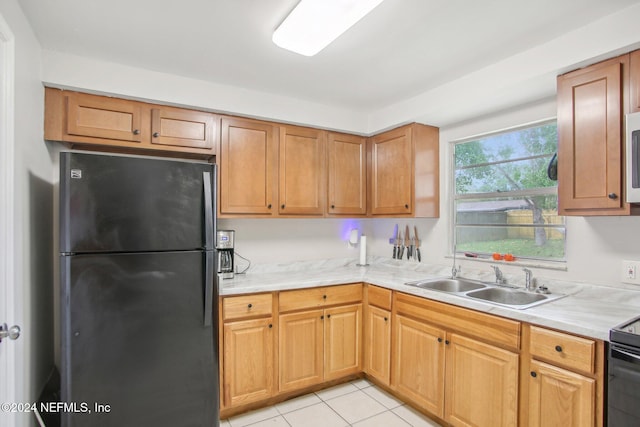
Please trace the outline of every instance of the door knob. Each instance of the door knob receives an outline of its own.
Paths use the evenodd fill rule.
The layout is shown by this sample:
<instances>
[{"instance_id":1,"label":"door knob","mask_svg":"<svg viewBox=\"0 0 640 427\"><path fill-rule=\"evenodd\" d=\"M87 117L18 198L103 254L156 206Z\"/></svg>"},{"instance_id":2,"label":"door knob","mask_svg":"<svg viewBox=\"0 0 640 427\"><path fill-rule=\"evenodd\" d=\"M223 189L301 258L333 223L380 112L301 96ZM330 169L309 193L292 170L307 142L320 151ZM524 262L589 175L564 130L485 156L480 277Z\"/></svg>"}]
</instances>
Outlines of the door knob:
<instances>
[{"instance_id":1,"label":"door knob","mask_svg":"<svg viewBox=\"0 0 640 427\"><path fill-rule=\"evenodd\" d=\"M6 323L5 323L1 325L0 326L0 341L1 343L3 338L8 338L11 340L16 340L20 335L20 327L16 325L12 326L13 327L8 328Z\"/></svg>"}]
</instances>

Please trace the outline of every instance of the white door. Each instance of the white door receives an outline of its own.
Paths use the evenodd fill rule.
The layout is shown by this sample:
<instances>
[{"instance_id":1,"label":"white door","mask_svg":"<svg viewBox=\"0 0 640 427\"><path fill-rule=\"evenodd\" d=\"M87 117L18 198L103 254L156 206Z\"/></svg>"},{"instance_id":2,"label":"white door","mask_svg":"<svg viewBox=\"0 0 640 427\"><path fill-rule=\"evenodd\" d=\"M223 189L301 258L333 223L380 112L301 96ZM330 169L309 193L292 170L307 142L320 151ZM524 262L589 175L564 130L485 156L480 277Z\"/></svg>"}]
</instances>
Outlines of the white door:
<instances>
[{"instance_id":1,"label":"white door","mask_svg":"<svg viewBox=\"0 0 640 427\"><path fill-rule=\"evenodd\" d=\"M9 327L13 326L21 314L16 308L21 306L20 290L15 282L14 253L14 217L13 213L14 201L14 76L14 37L3 17L0 14L0 210L0 325L7 323ZM26 379L23 374L20 351L23 347L21 342L5 338L0 344L0 427L10 427L24 425L25 416L12 411L11 403L18 403L19 395L18 384L25 384Z\"/></svg>"}]
</instances>

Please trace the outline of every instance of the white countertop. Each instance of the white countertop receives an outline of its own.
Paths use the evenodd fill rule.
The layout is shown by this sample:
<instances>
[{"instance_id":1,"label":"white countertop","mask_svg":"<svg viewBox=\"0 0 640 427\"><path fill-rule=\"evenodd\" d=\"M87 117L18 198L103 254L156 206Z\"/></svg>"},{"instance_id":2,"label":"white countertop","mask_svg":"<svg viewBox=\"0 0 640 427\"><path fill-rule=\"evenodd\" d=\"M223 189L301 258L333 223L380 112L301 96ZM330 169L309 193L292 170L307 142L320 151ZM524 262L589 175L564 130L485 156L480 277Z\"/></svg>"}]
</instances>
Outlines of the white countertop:
<instances>
[{"instance_id":1,"label":"white countertop","mask_svg":"<svg viewBox=\"0 0 640 427\"><path fill-rule=\"evenodd\" d=\"M365 267L359 267L354 259L336 259L298 262L266 266L257 266L246 274L236 275L234 279L220 280L219 291L221 296L277 291L359 282L363 282L479 311L607 341L611 328L640 315L640 291L622 289L571 282L549 281L543 282L552 292L566 294L566 297L523 310L514 309L474 300L456 295L409 286L404 282L441 277L450 277L450 267L423 264L381 258L368 260L371 264ZM469 272L460 276L492 282L493 274L489 272ZM508 282L523 286L514 279Z\"/></svg>"}]
</instances>

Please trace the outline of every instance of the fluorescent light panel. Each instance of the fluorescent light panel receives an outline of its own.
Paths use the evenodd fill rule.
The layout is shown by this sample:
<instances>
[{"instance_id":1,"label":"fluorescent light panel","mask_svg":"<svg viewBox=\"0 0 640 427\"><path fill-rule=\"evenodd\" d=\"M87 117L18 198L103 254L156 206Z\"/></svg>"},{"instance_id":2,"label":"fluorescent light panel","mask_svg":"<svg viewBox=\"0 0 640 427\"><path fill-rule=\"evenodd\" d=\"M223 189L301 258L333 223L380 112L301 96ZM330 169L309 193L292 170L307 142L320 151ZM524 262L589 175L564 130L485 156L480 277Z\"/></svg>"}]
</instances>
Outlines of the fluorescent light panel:
<instances>
[{"instance_id":1,"label":"fluorescent light panel","mask_svg":"<svg viewBox=\"0 0 640 427\"><path fill-rule=\"evenodd\" d=\"M307 56L312 56L318 53L382 2L384 0L301 0L274 33L272 39L275 44L285 49Z\"/></svg>"}]
</instances>

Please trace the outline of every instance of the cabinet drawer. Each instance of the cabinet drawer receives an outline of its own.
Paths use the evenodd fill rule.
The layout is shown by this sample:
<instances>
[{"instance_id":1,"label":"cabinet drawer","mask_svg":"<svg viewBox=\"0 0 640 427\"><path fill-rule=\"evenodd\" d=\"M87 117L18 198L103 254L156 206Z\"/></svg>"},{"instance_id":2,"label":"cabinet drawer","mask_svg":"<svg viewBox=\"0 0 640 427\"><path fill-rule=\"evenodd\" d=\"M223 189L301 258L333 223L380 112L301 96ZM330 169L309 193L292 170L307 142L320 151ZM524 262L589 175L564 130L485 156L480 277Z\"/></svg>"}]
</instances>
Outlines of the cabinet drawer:
<instances>
[{"instance_id":1,"label":"cabinet drawer","mask_svg":"<svg viewBox=\"0 0 640 427\"><path fill-rule=\"evenodd\" d=\"M279 296L279 311L283 312L303 309L320 307L353 302L358 302L362 300L362 283L357 284L323 287L281 292Z\"/></svg>"},{"instance_id":2,"label":"cabinet drawer","mask_svg":"<svg viewBox=\"0 0 640 427\"><path fill-rule=\"evenodd\" d=\"M537 327L531 325L530 340L530 348L531 354L552 362L556 364L565 366L570 369L577 370L590 373L594 372L595 351L596 345L595 341Z\"/></svg>"},{"instance_id":3,"label":"cabinet drawer","mask_svg":"<svg viewBox=\"0 0 640 427\"><path fill-rule=\"evenodd\" d=\"M370 285L368 285L367 288L368 300L368 304L376 306L382 308L386 310L391 310L392 292L391 290Z\"/></svg>"},{"instance_id":4,"label":"cabinet drawer","mask_svg":"<svg viewBox=\"0 0 640 427\"><path fill-rule=\"evenodd\" d=\"M271 315L273 308L273 296L270 292L266 294L256 294L228 297L224 298L222 306L223 314L223 320L237 319Z\"/></svg>"}]
</instances>

